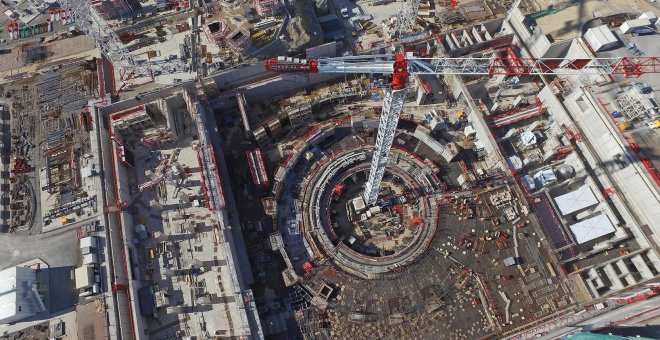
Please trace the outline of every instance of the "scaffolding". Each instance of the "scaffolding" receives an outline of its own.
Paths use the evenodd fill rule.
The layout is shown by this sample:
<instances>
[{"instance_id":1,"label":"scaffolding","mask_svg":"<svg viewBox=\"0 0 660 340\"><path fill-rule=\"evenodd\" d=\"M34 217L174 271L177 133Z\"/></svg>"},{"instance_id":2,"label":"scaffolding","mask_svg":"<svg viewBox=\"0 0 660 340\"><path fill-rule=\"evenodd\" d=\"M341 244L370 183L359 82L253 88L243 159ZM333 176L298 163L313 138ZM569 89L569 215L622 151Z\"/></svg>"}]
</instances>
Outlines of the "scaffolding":
<instances>
[{"instance_id":1,"label":"scaffolding","mask_svg":"<svg viewBox=\"0 0 660 340\"><path fill-rule=\"evenodd\" d=\"M258 147L257 149L251 150L246 151L246 155L253 180L254 184L259 188L266 189L270 186L270 182L268 178L268 174L264 163L261 151Z\"/></svg>"},{"instance_id":2,"label":"scaffolding","mask_svg":"<svg viewBox=\"0 0 660 340\"><path fill-rule=\"evenodd\" d=\"M304 103L306 104L299 104L298 106L292 105L288 106L283 109L287 114L292 128L294 129L303 126L308 126L313 120L312 113L312 109L310 104Z\"/></svg>"},{"instance_id":3,"label":"scaffolding","mask_svg":"<svg viewBox=\"0 0 660 340\"><path fill-rule=\"evenodd\" d=\"M416 23L419 7L419 0L410 0L401 2L401 3L397 17L396 22L395 36L400 38L406 36L413 34L415 30Z\"/></svg>"},{"instance_id":4,"label":"scaffolding","mask_svg":"<svg viewBox=\"0 0 660 340\"><path fill-rule=\"evenodd\" d=\"M141 142L144 146L151 150L157 149L163 145L176 142L177 139L174 133L164 127L158 127L144 130L142 134L143 136Z\"/></svg>"},{"instance_id":5,"label":"scaffolding","mask_svg":"<svg viewBox=\"0 0 660 340\"><path fill-rule=\"evenodd\" d=\"M241 52L248 48L251 41L250 36L250 32L246 28L242 27L235 28L235 30L228 34L226 40L225 38L226 43L233 51L237 52Z\"/></svg>"},{"instance_id":6,"label":"scaffolding","mask_svg":"<svg viewBox=\"0 0 660 340\"><path fill-rule=\"evenodd\" d=\"M112 123L113 129L123 134L130 133L138 133L145 130L155 128L156 125L145 106L139 106L129 111L120 118L113 120Z\"/></svg>"},{"instance_id":7,"label":"scaffolding","mask_svg":"<svg viewBox=\"0 0 660 340\"><path fill-rule=\"evenodd\" d=\"M648 115L651 116L658 114L658 108L652 91L648 94L644 93L647 87L643 84L634 84L633 86L616 99L616 105L620 113L624 115L627 119L631 120L643 117Z\"/></svg>"}]
</instances>

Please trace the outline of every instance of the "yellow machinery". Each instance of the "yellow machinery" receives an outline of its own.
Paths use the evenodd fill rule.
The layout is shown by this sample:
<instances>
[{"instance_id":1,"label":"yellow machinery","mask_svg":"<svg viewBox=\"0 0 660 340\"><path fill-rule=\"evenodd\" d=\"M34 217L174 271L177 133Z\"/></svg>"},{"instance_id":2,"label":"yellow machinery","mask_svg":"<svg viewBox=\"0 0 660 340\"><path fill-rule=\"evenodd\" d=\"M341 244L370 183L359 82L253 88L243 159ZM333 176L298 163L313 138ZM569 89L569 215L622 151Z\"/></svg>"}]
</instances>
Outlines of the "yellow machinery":
<instances>
[{"instance_id":1,"label":"yellow machinery","mask_svg":"<svg viewBox=\"0 0 660 340\"><path fill-rule=\"evenodd\" d=\"M617 124L617 128L618 127L620 131L625 131L630 128L631 125L630 122L626 121L622 122L618 122Z\"/></svg>"}]
</instances>

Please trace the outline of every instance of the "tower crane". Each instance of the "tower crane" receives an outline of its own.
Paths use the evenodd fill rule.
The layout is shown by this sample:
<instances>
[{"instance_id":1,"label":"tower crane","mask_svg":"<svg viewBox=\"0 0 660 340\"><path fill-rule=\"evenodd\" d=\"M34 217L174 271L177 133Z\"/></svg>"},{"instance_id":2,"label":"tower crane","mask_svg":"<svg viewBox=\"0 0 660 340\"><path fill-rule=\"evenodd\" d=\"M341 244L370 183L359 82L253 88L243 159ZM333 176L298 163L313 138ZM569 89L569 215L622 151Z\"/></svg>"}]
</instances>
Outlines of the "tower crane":
<instances>
[{"instance_id":1,"label":"tower crane","mask_svg":"<svg viewBox=\"0 0 660 340\"><path fill-rule=\"evenodd\" d=\"M390 54L304 59L281 57L265 60L266 69L273 72L286 73L384 74L391 74L391 83L385 93L368 181L365 185L364 200L371 205L376 202L400 115L405 101L409 75L471 75L475 76L512 75L518 76L527 75L594 75L609 74L636 77L648 73L660 73L660 57L633 57L573 59L551 58L538 59L532 58L520 58L512 56L484 58L447 58L443 57L433 58L419 58L409 51L404 54Z\"/></svg>"},{"instance_id":2,"label":"tower crane","mask_svg":"<svg viewBox=\"0 0 660 340\"><path fill-rule=\"evenodd\" d=\"M103 18L92 7L89 2L77 0L58 0L61 7L74 13L79 28L92 38L102 54L112 62L114 67L126 73L126 77L130 77L148 73L150 68L146 65L139 65L135 58L124 46L118 37Z\"/></svg>"},{"instance_id":3,"label":"tower crane","mask_svg":"<svg viewBox=\"0 0 660 340\"><path fill-rule=\"evenodd\" d=\"M120 92L128 83L130 79L143 77L147 76L152 77L156 72L166 72L165 64L150 62L144 62L137 60L135 56L126 48L112 28L108 24L91 5L88 1L82 0L57 0L63 10L68 10L71 14L70 19L74 20L77 24L78 28L93 39L97 47L104 56L112 62L114 68L119 70L122 83L121 88L116 92Z\"/></svg>"}]
</instances>

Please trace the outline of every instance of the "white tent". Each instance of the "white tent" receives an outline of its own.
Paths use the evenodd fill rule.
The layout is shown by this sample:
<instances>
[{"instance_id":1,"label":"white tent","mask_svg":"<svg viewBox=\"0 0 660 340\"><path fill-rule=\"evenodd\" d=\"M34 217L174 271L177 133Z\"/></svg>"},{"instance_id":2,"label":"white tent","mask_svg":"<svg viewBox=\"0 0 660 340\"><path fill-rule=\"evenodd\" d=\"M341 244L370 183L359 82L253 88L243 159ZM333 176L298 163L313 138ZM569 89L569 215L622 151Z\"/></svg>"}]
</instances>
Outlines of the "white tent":
<instances>
[{"instance_id":1,"label":"white tent","mask_svg":"<svg viewBox=\"0 0 660 340\"><path fill-rule=\"evenodd\" d=\"M554 198L555 202L563 217L577 211L593 206L599 203L597 199L594 195L589 186L585 185L578 189Z\"/></svg>"},{"instance_id":2,"label":"white tent","mask_svg":"<svg viewBox=\"0 0 660 340\"><path fill-rule=\"evenodd\" d=\"M581 244L616 231L610 220L606 214L600 214L577 223L570 226L570 228L578 244Z\"/></svg>"},{"instance_id":3,"label":"white tent","mask_svg":"<svg viewBox=\"0 0 660 340\"><path fill-rule=\"evenodd\" d=\"M535 133L532 131L526 131L521 134L521 140L522 144L526 146L530 146L535 144L537 143L537 139Z\"/></svg>"},{"instance_id":4,"label":"white tent","mask_svg":"<svg viewBox=\"0 0 660 340\"><path fill-rule=\"evenodd\" d=\"M475 129L472 125L467 125L464 129L464 135L468 138L474 137L476 134L477 133Z\"/></svg>"}]
</instances>

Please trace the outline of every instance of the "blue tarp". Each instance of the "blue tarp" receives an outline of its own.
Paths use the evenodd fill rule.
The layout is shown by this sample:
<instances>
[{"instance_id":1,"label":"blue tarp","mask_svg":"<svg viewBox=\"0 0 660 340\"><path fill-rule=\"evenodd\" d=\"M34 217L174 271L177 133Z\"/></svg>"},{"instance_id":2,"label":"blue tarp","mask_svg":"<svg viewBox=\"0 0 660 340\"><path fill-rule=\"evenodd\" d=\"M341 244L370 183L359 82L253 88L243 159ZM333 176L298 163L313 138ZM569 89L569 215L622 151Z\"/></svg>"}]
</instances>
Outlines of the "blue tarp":
<instances>
[{"instance_id":1,"label":"blue tarp","mask_svg":"<svg viewBox=\"0 0 660 340\"><path fill-rule=\"evenodd\" d=\"M150 286L146 286L138 289L138 296L140 308L140 314L143 316L150 316L154 315L155 305L155 299Z\"/></svg>"}]
</instances>

